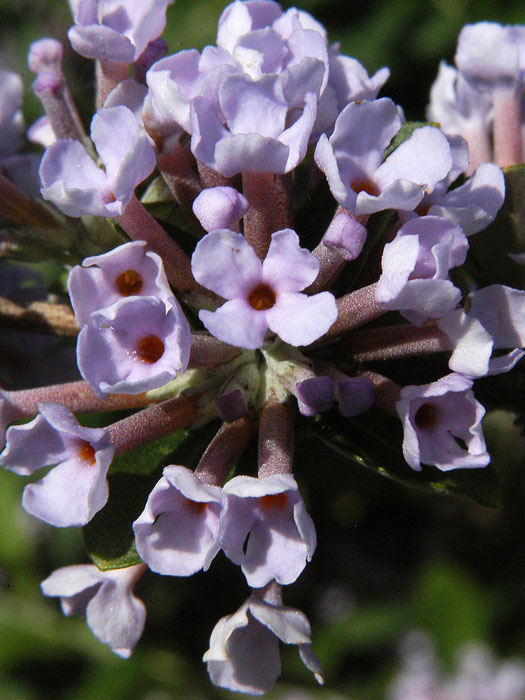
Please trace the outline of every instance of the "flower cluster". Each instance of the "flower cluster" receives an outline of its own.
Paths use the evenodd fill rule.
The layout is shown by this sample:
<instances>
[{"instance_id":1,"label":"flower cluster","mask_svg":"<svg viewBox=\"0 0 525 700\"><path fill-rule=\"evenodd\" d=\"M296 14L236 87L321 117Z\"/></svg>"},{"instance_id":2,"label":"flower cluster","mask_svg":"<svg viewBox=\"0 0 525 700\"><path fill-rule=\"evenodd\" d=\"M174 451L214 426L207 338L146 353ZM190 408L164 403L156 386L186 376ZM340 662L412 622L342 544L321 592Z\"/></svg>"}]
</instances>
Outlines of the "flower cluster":
<instances>
[{"instance_id":1,"label":"flower cluster","mask_svg":"<svg viewBox=\"0 0 525 700\"><path fill-rule=\"evenodd\" d=\"M405 436L399 440L409 476L416 484L421 474L486 467L490 460L480 423L486 410L473 393L478 379L510 372L525 353L525 292L499 283L480 287L470 266L471 238L494 222L506 198L505 166L521 163L522 28L482 23L462 30L454 69L443 65L432 92L428 118L442 126L406 123L401 107L378 93L390 74L385 67L370 77L358 61L328 43L325 28L308 13L294 8L284 12L273 0L234 0L219 17L216 45L167 55L161 38L168 1L75 0L69 38L75 51L96 62L97 109L86 136L61 69L62 47L51 38L35 43L29 53L35 91L45 107L46 148L39 169L44 206L7 177L0 181L0 200L15 192L23 206L9 209L14 220L27 203L32 218L72 232L67 252L68 290L78 332L77 359L82 381L21 391L0 391L1 465L24 476L46 465L57 465L41 480L24 488L23 507L54 527L89 525L91 536L103 527L97 513L112 499L111 462L117 456L121 471L130 450L217 421L218 430L196 464L151 463L150 473L163 466L162 474L130 524L135 545L116 558L57 570L41 584L45 595L61 597L64 614L82 613L96 636L118 654L128 657L145 627L145 605L132 594L133 585L145 571L185 577L209 568L220 551L241 570L251 591L237 612L218 621L204 657L213 684L256 695L269 690L280 673L278 643L297 644L302 661L320 683L324 681L305 614L282 603L282 588L297 580L316 549L316 532L293 474L294 435L295 407L305 419L323 413L327 421L366 420L367 411L383 412ZM1 73L3 132L21 135L19 80L11 74ZM296 212L318 189L333 197L333 206L321 232L302 226ZM250 473L242 473L240 459L257 433L258 458ZM102 428L85 428L74 415L100 412ZM420 384L411 377L411 362L415 356L428 360ZM128 415L111 424L107 411L128 410ZM485 148L492 138L495 157Z\"/></svg>"}]
</instances>

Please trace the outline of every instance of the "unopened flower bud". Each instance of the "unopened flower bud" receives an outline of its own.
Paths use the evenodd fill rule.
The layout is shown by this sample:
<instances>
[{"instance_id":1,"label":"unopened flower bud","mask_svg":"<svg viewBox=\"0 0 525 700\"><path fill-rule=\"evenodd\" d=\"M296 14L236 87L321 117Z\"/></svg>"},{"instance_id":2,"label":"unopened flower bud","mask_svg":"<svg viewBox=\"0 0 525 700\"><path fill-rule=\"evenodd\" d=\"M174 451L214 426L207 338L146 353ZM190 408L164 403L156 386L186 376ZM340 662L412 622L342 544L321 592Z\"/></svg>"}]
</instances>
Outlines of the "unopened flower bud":
<instances>
[{"instance_id":1,"label":"unopened flower bud","mask_svg":"<svg viewBox=\"0 0 525 700\"><path fill-rule=\"evenodd\" d=\"M61 64L63 57L63 46L59 41L51 38L43 38L31 44L28 53L28 66L30 71L37 74L48 71L57 73L61 73Z\"/></svg>"}]
</instances>

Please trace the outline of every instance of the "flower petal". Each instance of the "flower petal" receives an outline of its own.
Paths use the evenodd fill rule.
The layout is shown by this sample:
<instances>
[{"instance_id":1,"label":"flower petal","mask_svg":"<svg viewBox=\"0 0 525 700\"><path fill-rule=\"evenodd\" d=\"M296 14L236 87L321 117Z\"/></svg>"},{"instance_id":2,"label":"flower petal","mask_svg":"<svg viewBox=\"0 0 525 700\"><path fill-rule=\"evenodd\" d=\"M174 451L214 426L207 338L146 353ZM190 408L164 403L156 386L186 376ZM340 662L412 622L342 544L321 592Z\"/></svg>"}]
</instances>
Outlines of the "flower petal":
<instances>
[{"instance_id":1,"label":"flower petal","mask_svg":"<svg viewBox=\"0 0 525 700\"><path fill-rule=\"evenodd\" d=\"M219 229L205 236L198 243L193 254L191 262L193 275L198 283L226 299L231 299L237 297L246 297L251 289L261 280L262 265L254 250L242 234L225 229Z\"/></svg>"},{"instance_id":2,"label":"flower petal","mask_svg":"<svg viewBox=\"0 0 525 700\"><path fill-rule=\"evenodd\" d=\"M210 333L220 340L235 346L250 349L257 349L262 347L265 335L268 329L268 324L266 318L267 311L257 311L251 308L244 299L234 299L227 302L214 312L200 310L199 317Z\"/></svg>"},{"instance_id":3,"label":"flower petal","mask_svg":"<svg viewBox=\"0 0 525 700\"><path fill-rule=\"evenodd\" d=\"M318 260L308 249L300 247L299 236L292 229L284 229L272 234L270 246L262 267L262 275L264 280L275 290L279 292L299 292L311 284L317 276L320 264Z\"/></svg>"},{"instance_id":4,"label":"flower petal","mask_svg":"<svg viewBox=\"0 0 525 700\"><path fill-rule=\"evenodd\" d=\"M338 313L335 299L330 292L322 292L312 296L308 296L298 293L287 293L279 295L277 302L274 307L266 311L266 317L269 328L283 340L288 343L295 346L309 345L326 333L337 318Z\"/></svg>"}]
</instances>

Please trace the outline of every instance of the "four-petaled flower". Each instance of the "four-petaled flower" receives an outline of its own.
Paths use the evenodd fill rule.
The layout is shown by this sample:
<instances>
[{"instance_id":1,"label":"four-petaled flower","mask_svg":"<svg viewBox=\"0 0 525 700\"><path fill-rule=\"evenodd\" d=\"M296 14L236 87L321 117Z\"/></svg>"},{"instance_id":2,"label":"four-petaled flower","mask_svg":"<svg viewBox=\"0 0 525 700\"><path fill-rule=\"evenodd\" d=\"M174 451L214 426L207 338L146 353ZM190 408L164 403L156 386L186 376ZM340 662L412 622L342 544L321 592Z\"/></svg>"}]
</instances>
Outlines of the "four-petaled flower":
<instances>
[{"instance_id":1,"label":"four-petaled flower","mask_svg":"<svg viewBox=\"0 0 525 700\"><path fill-rule=\"evenodd\" d=\"M98 166L81 143L73 139L60 139L51 144L44 154L40 167L40 176L43 186L41 191L43 198L51 201L68 216L77 217L89 214L106 217L116 217L123 213L133 194L135 187L151 174L156 164L155 153L147 137L141 133L135 117L125 105L101 109L92 119L91 136L105 169Z\"/></svg>"}]
</instances>

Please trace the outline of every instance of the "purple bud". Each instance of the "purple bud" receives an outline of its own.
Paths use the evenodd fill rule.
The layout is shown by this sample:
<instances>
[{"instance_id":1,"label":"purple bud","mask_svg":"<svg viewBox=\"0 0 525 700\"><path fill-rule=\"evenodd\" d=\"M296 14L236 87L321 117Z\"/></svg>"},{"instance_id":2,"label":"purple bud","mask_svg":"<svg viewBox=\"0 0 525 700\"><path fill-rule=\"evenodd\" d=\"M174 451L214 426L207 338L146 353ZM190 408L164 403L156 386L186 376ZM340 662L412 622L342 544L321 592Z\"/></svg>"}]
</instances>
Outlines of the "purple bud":
<instances>
[{"instance_id":1,"label":"purple bud","mask_svg":"<svg viewBox=\"0 0 525 700\"><path fill-rule=\"evenodd\" d=\"M28 53L28 66L30 71L37 74L48 71L59 73L63 57L63 48L60 42L51 38L43 38L31 44Z\"/></svg>"},{"instance_id":2,"label":"purple bud","mask_svg":"<svg viewBox=\"0 0 525 700\"><path fill-rule=\"evenodd\" d=\"M215 403L219 417L225 422L230 423L248 415L248 409L242 392L238 389L225 393L221 395L217 398Z\"/></svg>"},{"instance_id":3,"label":"purple bud","mask_svg":"<svg viewBox=\"0 0 525 700\"><path fill-rule=\"evenodd\" d=\"M195 215L199 220L203 228L208 232L223 228L238 231L239 220L245 215L249 208L249 204L246 198L235 189L231 187L219 186L218 187L208 188L202 191L195 199L192 207Z\"/></svg>"},{"instance_id":4,"label":"purple bud","mask_svg":"<svg viewBox=\"0 0 525 700\"><path fill-rule=\"evenodd\" d=\"M349 417L353 417L369 410L373 405L375 400L374 395L374 387L372 381L365 377L356 377L340 380L336 386L336 392L340 413L344 416Z\"/></svg>"},{"instance_id":5,"label":"purple bud","mask_svg":"<svg viewBox=\"0 0 525 700\"><path fill-rule=\"evenodd\" d=\"M312 377L297 383L296 388L296 394L299 410L302 415L309 416L313 416L321 412L328 410L332 405L334 396L332 379L326 375L321 377Z\"/></svg>"},{"instance_id":6,"label":"purple bud","mask_svg":"<svg viewBox=\"0 0 525 700\"><path fill-rule=\"evenodd\" d=\"M336 215L330 224L323 238L324 245L337 248L345 260L350 261L356 259L361 252L367 236L367 229L349 213L342 211Z\"/></svg>"}]
</instances>

